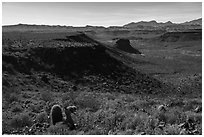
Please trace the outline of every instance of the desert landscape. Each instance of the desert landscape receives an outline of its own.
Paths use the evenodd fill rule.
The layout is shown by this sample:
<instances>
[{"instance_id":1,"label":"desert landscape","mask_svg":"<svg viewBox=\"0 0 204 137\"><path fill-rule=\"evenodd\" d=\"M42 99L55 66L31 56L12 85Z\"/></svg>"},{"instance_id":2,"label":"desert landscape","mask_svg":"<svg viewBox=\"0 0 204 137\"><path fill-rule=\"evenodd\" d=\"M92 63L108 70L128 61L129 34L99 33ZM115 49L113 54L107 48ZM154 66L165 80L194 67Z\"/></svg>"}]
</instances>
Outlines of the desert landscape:
<instances>
[{"instance_id":1,"label":"desert landscape","mask_svg":"<svg viewBox=\"0 0 204 137\"><path fill-rule=\"evenodd\" d=\"M202 18L179 23L150 21L141 21L128 23L122 26L112 26L106 27L89 25L82 27L51 25L32 25L28 24L6 25L2 26L2 134L33 135L182 135L202 135ZM53 126L50 122L52 106L58 104L63 107L72 106L76 107L75 113L71 114L75 126L73 130L69 125L59 122Z\"/></svg>"}]
</instances>

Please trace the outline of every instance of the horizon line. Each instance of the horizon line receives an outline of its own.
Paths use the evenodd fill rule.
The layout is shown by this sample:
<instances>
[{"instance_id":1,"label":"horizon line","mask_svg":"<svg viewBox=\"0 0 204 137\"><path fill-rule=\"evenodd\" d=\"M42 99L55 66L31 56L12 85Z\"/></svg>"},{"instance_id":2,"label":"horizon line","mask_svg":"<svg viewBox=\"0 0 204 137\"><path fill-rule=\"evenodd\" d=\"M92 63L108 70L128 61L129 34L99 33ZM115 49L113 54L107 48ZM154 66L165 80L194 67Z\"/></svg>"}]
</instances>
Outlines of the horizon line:
<instances>
[{"instance_id":1,"label":"horizon line","mask_svg":"<svg viewBox=\"0 0 204 137\"><path fill-rule=\"evenodd\" d=\"M102 27L106 28L111 27L123 27L125 25L132 23L147 22L156 21L158 23L165 23L170 22L174 24L181 24L187 22L189 22L195 20L202 19L202 17L201 17L199 18L198 18L182 22L178 23L178 22L176 23L169 20L170 21L160 22L159 22L153 19L154 20L150 20L146 21L148 20L133 21L130 22L123 25L113 25L109 26L97 25L93 25L89 24L80 26L67 25L59 24L58 25L54 24L34 24L24 23L8 24L3 25L2 23L2 27L10 26L21 25L29 25L44 26L53 26L68 27L88 27L86 26L95 27Z\"/></svg>"}]
</instances>

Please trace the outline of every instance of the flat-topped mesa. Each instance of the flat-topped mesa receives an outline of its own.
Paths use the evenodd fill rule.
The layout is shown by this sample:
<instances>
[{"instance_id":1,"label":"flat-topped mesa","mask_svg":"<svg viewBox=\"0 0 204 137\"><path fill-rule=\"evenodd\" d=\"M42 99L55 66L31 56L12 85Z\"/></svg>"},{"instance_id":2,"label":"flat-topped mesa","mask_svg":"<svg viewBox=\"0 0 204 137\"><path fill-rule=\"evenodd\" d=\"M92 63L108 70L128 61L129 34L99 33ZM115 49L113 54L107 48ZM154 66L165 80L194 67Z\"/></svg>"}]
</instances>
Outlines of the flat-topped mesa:
<instances>
[{"instance_id":1,"label":"flat-topped mesa","mask_svg":"<svg viewBox=\"0 0 204 137\"><path fill-rule=\"evenodd\" d=\"M76 34L66 36L66 38L62 39L55 39L53 40L59 41L63 41L74 42L89 43L96 44L100 44L98 42L88 36L82 32L79 32Z\"/></svg>"}]
</instances>

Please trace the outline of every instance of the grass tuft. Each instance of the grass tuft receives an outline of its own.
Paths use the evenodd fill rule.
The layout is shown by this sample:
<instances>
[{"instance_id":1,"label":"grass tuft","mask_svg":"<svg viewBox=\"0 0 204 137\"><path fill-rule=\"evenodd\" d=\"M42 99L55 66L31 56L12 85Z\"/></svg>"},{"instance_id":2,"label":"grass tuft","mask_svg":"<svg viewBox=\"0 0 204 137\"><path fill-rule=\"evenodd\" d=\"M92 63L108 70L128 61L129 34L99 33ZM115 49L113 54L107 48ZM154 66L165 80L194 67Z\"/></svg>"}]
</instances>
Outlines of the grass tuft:
<instances>
[{"instance_id":1,"label":"grass tuft","mask_svg":"<svg viewBox=\"0 0 204 137\"><path fill-rule=\"evenodd\" d=\"M32 119L29 115L28 113L24 113L26 114L23 113L19 115L17 115L10 120L10 126L14 127L15 128L22 128L23 127L32 125Z\"/></svg>"}]
</instances>

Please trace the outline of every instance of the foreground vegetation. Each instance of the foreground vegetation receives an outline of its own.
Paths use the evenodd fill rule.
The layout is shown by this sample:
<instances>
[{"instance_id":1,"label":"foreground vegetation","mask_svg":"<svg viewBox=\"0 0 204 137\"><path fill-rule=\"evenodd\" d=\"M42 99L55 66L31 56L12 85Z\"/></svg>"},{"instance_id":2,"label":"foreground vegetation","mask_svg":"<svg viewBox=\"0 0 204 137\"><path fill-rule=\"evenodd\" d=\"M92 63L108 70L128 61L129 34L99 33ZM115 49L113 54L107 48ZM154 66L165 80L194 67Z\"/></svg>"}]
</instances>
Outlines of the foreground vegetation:
<instances>
[{"instance_id":1,"label":"foreground vegetation","mask_svg":"<svg viewBox=\"0 0 204 137\"><path fill-rule=\"evenodd\" d=\"M176 95L172 94L160 95L143 94L131 93L131 94L115 92L104 92L96 87L92 88L89 84L81 85L83 84L75 85L71 82L63 81L61 78L49 79L49 83L56 82L56 85L48 84L41 80L37 74L25 77L20 74L7 77L4 73L3 80L3 111L2 115L3 121L3 134L180 134L183 129L180 125L186 122L186 118L191 118L197 131L196 134L202 134L202 113L193 111L199 106L202 106L202 101L200 97L193 97L183 95L178 92ZM48 115L53 104L59 104L63 106L74 105L78 108L76 115L73 115L74 120L77 125L77 129L73 131L69 130L69 128L63 125L60 125L36 128L31 130L32 125L35 123L49 123ZM156 109L160 104L164 104L168 107L166 113L161 113ZM12 84L12 88L5 87L6 84ZM183 87L180 91L185 89L187 87ZM14 86L15 82L18 84ZM54 88L57 85L59 86Z\"/></svg>"}]
</instances>

